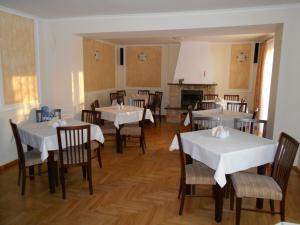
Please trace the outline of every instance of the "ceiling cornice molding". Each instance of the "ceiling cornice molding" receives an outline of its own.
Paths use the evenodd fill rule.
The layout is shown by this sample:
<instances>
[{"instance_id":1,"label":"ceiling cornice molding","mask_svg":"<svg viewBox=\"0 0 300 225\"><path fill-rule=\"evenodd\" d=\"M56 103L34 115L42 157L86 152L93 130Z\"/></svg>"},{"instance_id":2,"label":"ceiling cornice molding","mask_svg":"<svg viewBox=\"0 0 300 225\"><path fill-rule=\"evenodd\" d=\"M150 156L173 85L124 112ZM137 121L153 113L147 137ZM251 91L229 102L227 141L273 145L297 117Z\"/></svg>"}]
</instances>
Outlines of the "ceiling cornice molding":
<instances>
[{"instance_id":1,"label":"ceiling cornice molding","mask_svg":"<svg viewBox=\"0 0 300 225\"><path fill-rule=\"evenodd\" d=\"M264 11L281 10L296 9L300 9L300 3L292 3L290 4L286 4L267 6L248 7L238 8L225 9L207 10L184 11L172 12L147 13L142 13L122 14L100 15L85 16L73 17L49 18L39 18L45 21L52 22L57 22L64 21L62 22L73 21L81 20L102 19L121 19L125 18L148 17L162 17L185 16L206 15L221 14L234 13L255 12ZM35 17L38 18L40 17Z\"/></svg>"},{"instance_id":2,"label":"ceiling cornice molding","mask_svg":"<svg viewBox=\"0 0 300 225\"><path fill-rule=\"evenodd\" d=\"M32 15L32 14L25 13L18 10L13 9L6 7L0 5L0 11L1 11L12 14L28 18L35 20L37 20L41 19L40 17Z\"/></svg>"}]
</instances>

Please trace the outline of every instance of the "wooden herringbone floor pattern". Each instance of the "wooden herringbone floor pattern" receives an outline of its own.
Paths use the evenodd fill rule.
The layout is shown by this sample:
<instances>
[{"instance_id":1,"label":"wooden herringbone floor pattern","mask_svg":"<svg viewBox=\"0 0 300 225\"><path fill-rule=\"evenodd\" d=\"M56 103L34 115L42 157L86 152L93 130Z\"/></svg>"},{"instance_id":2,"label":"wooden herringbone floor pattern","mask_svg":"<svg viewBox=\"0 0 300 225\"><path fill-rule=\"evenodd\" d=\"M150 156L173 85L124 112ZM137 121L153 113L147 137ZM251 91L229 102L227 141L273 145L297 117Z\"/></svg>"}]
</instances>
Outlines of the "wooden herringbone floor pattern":
<instances>
[{"instance_id":1,"label":"wooden herringbone floor pattern","mask_svg":"<svg viewBox=\"0 0 300 225\"><path fill-rule=\"evenodd\" d=\"M99 168L97 162L93 161L93 177L94 195L89 195L87 182L82 179L81 168L75 168L68 171L66 184L67 200L62 200L60 186L54 195L49 194L47 175L37 176L34 181L27 180L25 197L20 196L20 190L17 184L17 168L14 167L0 174L0 225L112 225L182 225L205 224L214 224L214 201L210 198L187 198L183 215L178 215L179 202L177 196L179 177L179 160L178 152L169 152L168 148L175 133L177 125L163 123L156 128L150 124L146 131L146 137L147 145L146 154L142 155L139 146L129 143L123 154L116 154L114 142L107 140L102 151L103 169ZM300 222L300 202L299 191L300 179L299 174L293 172L291 178L288 191L287 212L287 220L294 222ZM274 224L280 221L279 216L273 216L249 212L242 212L242 224L248 225L259 224ZM234 225L234 212L229 210L228 200L225 199L223 220L222 224ZM208 193L212 192L209 187L200 187L198 191ZM245 205L253 206L255 201L245 201ZM268 208L268 204L264 205Z\"/></svg>"}]
</instances>

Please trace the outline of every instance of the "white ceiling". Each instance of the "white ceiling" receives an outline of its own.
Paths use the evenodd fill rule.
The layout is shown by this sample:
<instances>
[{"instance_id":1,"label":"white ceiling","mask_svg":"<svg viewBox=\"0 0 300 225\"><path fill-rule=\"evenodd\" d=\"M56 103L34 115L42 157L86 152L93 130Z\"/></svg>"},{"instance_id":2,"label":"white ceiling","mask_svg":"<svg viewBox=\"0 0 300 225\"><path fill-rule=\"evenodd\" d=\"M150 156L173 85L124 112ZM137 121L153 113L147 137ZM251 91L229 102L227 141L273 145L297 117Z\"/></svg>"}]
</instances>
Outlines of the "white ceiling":
<instances>
[{"instance_id":1,"label":"white ceiling","mask_svg":"<svg viewBox=\"0 0 300 225\"><path fill-rule=\"evenodd\" d=\"M136 14L145 13L177 12L184 11L205 10L226 9L250 7L271 6L278 5L299 3L299 0L0 0L0 5L43 18L57 18L76 17L100 15Z\"/></svg>"},{"instance_id":2,"label":"white ceiling","mask_svg":"<svg viewBox=\"0 0 300 225\"><path fill-rule=\"evenodd\" d=\"M94 39L101 40L109 42L120 45L152 44L157 44L178 43L182 41L196 41L219 42L249 42L253 41L258 42L268 38L274 34L277 25L275 24L269 25L246 26L240 27L233 27L211 28L201 29L169 30L158 31L130 32L113 32L86 34L80 34L80 35Z\"/></svg>"}]
</instances>

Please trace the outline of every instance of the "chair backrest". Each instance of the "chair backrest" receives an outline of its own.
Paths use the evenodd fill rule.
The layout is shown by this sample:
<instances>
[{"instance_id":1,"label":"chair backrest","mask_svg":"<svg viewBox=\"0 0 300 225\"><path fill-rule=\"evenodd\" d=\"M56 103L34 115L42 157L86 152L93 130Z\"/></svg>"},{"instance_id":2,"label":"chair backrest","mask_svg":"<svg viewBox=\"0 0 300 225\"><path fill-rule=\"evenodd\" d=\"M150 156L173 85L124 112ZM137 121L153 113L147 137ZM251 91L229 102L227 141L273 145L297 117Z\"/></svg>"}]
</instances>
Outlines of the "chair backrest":
<instances>
[{"instance_id":1,"label":"chair backrest","mask_svg":"<svg viewBox=\"0 0 300 225\"><path fill-rule=\"evenodd\" d=\"M242 112L246 113L247 111L247 103L243 102L244 103L241 103L227 102L227 110L238 112Z\"/></svg>"},{"instance_id":2,"label":"chair backrest","mask_svg":"<svg viewBox=\"0 0 300 225\"><path fill-rule=\"evenodd\" d=\"M81 165L86 163L90 163L91 159L91 152L90 125L84 125L80 126L60 127L57 127L57 134L59 149L59 153L60 163L63 165Z\"/></svg>"},{"instance_id":3,"label":"chair backrest","mask_svg":"<svg viewBox=\"0 0 300 225\"><path fill-rule=\"evenodd\" d=\"M180 162L181 174L181 179L185 180L186 178L185 166L186 164L185 154L183 150L182 140L181 138L181 134L178 132L176 133L179 147Z\"/></svg>"},{"instance_id":4,"label":"chair backrest","mask_svg":"<svg viewBox=\"0 0 300 225\"><path fill-rule=\"evenodd\" d=\"M117 93L118 96L126 96L126 90L118 90Z\"/></svg>"},{"instance_id":5,"label":"chair backrest","mask_svg":"<svg viewBox=\"0 0 300 225\"><path fill-rule=\"evenodd\" d=\"M254 112L253 111L252 119L257 119L258 114L259 110L259 108L256 108Z\"/></svg>"},{"instance_id":6,"label":"chair backrest","mask_svg":"<svg viewBox=\"0 0 300 225\"><path fill-rule=\"evenodd\" d=\"M115 92L111 93L110 94L110 98L111 104L114 102L112 101L116 99L117 101L118 96L119 95Z\"/></svg>"},{"instance_id":7,"label":"chair backrest","mask_svg":"<svg viewBox=\"0 0 300 225\"><path fill-rule=\"evenodd\" d=\"M218 98L218 94L207 94L203 96L203 100L216 100Z\"/></svg>"},{"instance_id":8,"label":"chair backrest","mask_svg":"<svg viewBox=\"0 0 300 225\"><path fill-rule=\"evenodd\" d=\"M42 114L42 110L36 110L36 122L43 122L51 120L54 117L59 117L57 118L61 119L61 109L54 109L49 112L50 114L51 112L51 118L50 116L48 117L44 117Z\"/></svg>"},{"instance_id":9,"label":"chair backrest","mask_svg":"<svg viewBox=\"0 0 300 225\"><path fill-rule=\"evenodd\" d=\"M143 112L142 119L143 120L139 121L139 125L143 130L145 123L146 119L146 115L147 107L144 106Z\"/></svg>"},{"instance_id":10,"label":"chair backrest","mask_svg":"<svg viewBox=\"0 0 300 225\"><path fill-rule=\"evenodd\" d=\"M16 144L17 149L18 157L20 164L25 164L25 160L24 151L21 141L17 125L15 123L14 124L10 118L9 122L11 126L14 137Z\"/></svg>"},{"instance_id":11,"label":"chair backrest","mask_svg":"<svg viewBox=\"0 0 300 225\"><path fill-rule=\"evenodd\" d=\"M215 109L217 108L217 106L215 102L201 102L200 104L201 106L200 107L202 110Z\"/></svg>"},{"instance_id":12,"label":"chair backrest","mask_svg":"<svg viewBox=\"0 0 300 225\"><path fill-rule=\"evenodd\" d=\"M94 110L95 110L95 109L100 107L99 101L97 100L96 100L92 102L91 105L91 109Z\"/></svg>"},{"instance_id":13,"label":"chair backrest","mask_svg":"<svg viewBox=\"0 0 300 225\"><path fill-rule=\"evenodd\" d=\"M252 134L256 134L254 135L259 136L266 138L267 125L267 121L265 120L259 120L247 118L235 118L234 121L234 128L238 130Z\"/></svg>"},{"instance_id":14,"label":"chair backrest","mask_svg":"<svg viewBox=\"0 0 300 225\"><path fill-rule=\"evenodd\" d=\"M149 92L148 102L148 106L151 110L155 109L158 105L158 96L154 94L150 93Z\"/></svg>"},{"instance_id":15,"label":"chair backrest","mask_svg":"<svg viewBox=\"0 0 300 225\"><path fill-rule=\"evenodd\" d=\"M148 90L138 90L138 94L145 95L147 95L151 92Z\"/></svg>"},{"instance_id":16,"label":"chair backrest","mask_svg":"<svg viewBox=\"0 0 300 225\"><path fill-rule=\"evenodd\" d=\"M143 99L133 99L132 101L132 105L137 107L144 108L145 106L145 100Z\"/></svg>"},{"instance_id":17,"label":"chair backrest","mask_svg":"<svg viewBox=\"0 0 300 225\"><path fill-rule=\"evenodd\" d=\"M239 101L239 95L224 95L224 100L228 100Z\"/></svg>"},{"instance_id":18,"label":"chair backrest","mask_svg":"<svg viewBox=\"0 0 300 225\"><path fill-rule=\"evenodd\" d=\"M216 118L212 117L197 117L193 116L191 122L192 127L192 131L198 130L202 130L211 129L217 126L218 126L220 121Z\"/></svg>"},{"instance_id":19,"label":"chair backrest","mask_svg":"<svg viewBox=\"0 0 300 225\"><path fill-rule=\"evenodd\" d=\"M287 134L283 132L280 134L279 143L277 149L277 150L272 167L272 173L271 175L276 182L277 182L280 187L285 197L288 182L291 170L293 166L294 160L299 146L299 142Z\"/></svg>"},{"instance_id":20,"label":"chair backrest","mask_svg":"<svg viewBox=\"0 0 300 225\"><path fill-rule=\"evenodd\" d=\"M88 110L82 110L81 119L81 121L93 124L100 125L101 117L101 113L100 111Z\"/></svg>"},{"instance_id":21,"label":"chair backrest","mask_svg":"<svg viewBox=\"0 0 300 225\"><path fill-rule=\"evenodd\" d=\"M160 109L161 106L163 94L163 92L157 91L155 91L155 95L158 96L157 99L157 107L159 107Z\"/></svg>"}]
</instances>

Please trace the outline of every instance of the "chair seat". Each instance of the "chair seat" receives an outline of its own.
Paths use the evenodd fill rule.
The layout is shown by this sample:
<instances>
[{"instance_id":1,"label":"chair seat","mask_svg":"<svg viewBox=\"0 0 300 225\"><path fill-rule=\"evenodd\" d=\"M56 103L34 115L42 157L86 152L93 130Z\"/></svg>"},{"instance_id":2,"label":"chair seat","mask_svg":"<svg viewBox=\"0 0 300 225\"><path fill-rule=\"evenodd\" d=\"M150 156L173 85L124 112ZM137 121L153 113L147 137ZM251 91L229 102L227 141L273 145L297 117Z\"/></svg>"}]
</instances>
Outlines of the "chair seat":
<instances>
[{"instance_id":1,"label":"chair seat","mask_svg":"<svg viewBox=\"0 0 300 225\"><path fill-rule=\"evenodd\" d=\"M214 174L215 171L208 167L202 163L198 163L189 164L185 165L186 175L186 184L198 184L215 185Z\"/></svg>"},{"instance_id":2,"label":"chair seat","mask_svg":"<svg viewBox=\"0 0 300 225\"><path fill-rule=\"evenodd\" d=\"M41 159L41 152L37 149L33 149L33 150L25 152L24 151L25 161L25 165L26 167L36 165L41 164L44 162Z\"/></svg>"},{"instance_id":3,"label":"chair seat","mask_svg":"<svg viewBox=\"0 0 300 225\"><path fill-rule=\"evenodd\" d=\"M121 135L136 136L141 136L141 127L135 126L125 126L121 129L120 133Z\"/></svg>"},{"instance_id":4,"label":"chair seat","mask_svg":"<svg viewBox=\"0 0 300 225\"><path fill-rule=\"evenodd\" d=\"M274 179L272 177L250 173L240 172L241 173L236 173L231 175L232 182L236 193L236 196L240 198L245 197L261 198L265 199L278 200L282 200L282 193L281 189Z\"/></svg>"}]
</instances>

